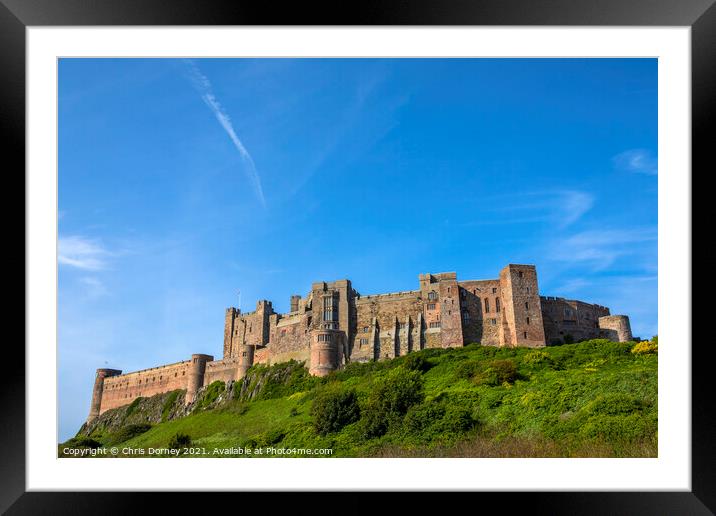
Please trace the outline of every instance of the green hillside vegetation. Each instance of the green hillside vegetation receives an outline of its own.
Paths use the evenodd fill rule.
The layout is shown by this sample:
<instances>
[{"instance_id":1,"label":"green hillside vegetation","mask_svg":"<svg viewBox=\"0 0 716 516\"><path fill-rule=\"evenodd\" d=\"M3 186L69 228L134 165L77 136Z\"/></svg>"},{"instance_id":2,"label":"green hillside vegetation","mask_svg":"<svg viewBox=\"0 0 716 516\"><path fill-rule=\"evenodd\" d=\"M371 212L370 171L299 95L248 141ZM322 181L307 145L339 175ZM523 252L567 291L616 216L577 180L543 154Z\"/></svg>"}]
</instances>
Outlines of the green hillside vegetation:
<instances>
[{"instance_id":1,"label":"green hillside vegetation","mask_svg":"<svg viewBox=\"0 0 716 516\"><path fill-rule=\"evenodd\" d=\"M303 364L294 361L270 366L254 365L243 380L226 385L218 381L205 388L186 416L170 404L183 404L183 395L165 394L155 403L156 423L138 423L136 418L143 405L134 403L106 416L117 424L83 428L66 446L115 446L146 449L190 446L214 458L214 449L243 448L332 449L333 457L655 457L657 453L657 340L617 344L603 339L538 349L485 347L478 345L449 349L428 349L383 362L353 363L323 379L310 376ZM123 414L131 409L133 424L122 426Z\"/></svg>"}]
</instances>

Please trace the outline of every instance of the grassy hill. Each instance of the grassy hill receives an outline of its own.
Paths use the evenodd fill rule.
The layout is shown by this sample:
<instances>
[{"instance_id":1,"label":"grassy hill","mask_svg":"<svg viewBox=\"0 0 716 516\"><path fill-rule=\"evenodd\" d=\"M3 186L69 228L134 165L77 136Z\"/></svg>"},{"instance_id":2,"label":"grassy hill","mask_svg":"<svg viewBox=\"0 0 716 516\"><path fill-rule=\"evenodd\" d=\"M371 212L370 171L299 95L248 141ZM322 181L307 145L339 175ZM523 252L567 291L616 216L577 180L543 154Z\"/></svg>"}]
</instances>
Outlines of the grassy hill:
<instances>
[{"instance_id":1,"label":"grassy hill","mask_svg":"<svg viewBox=\"0 0 716 516\"><path fill-rule=\"evenodd\" d=\"M138 400L128 406L108 411L90 426L83 426L77 436L58 448L73 446L105 449L115 446L121 449L182 448L190 442L191 455L244 457L249 449L252 456L309 456L304 453L255 453L255 449L330 449L331 456L354 457L598 457L655 457L657 453L657 343L615 343L601 339L540 349L483 347L475 344L455 349L427 349L388 361L352 364L326 378L311 377L302 363L291 362L270 366L254 365L243 380L226 385L218 381L204 388L196 402L185 408L183 390Z\"/></svg>"}]
</instances>

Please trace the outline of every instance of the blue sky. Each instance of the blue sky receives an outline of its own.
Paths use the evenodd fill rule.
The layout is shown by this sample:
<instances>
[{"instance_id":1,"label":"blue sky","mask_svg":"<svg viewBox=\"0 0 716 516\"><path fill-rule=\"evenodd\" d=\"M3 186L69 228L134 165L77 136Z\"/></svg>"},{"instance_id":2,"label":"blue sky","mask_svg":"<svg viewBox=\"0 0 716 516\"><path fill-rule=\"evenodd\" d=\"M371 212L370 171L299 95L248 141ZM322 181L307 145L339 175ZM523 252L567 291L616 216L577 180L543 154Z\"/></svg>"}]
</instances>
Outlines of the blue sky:
<instances>
[{"instance_id":1,"label":"blue sky","mask_svg":"<svg viewBox=\"0 0 716 516\"><path fill-rule=\"evenodd\" d=\"M361 294L415 289L419 272L457 271L459 279L493 278L506 263L531 263L537 265L541 293L596 302L630 315L635 336L650 337L657 332L657 65L656 59L65 59L59 63L59 370L60 440L74 435L88 413L95 368L112 367L130 371L185 359L197 351L221 357L224 309L239 304L248 312L261 297L272 300L277 311L287 311L291 293L305 294L313 281L349 278Z\"/></svg>"}]
</instances>

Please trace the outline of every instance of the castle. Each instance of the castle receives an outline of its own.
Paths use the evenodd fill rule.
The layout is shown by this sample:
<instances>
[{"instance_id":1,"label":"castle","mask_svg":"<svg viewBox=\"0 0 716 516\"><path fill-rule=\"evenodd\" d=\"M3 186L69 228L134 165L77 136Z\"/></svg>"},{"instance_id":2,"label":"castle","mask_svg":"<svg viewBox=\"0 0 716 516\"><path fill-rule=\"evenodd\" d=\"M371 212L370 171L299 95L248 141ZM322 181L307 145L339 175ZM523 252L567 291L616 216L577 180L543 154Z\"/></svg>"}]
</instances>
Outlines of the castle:
<instances>
[{"instance_id":1,"label":"castle","mask_svg":"<svg viewBox=\"0 0 716 516\"><path fill-rule=\"evenodd\" d=\"M617 341L632 340L629 319L624 315L611 315L607 307L569 299L539 296L536 266L511 264L503 268L496 279L459 281L455 272L419 275L419 290L361 296L348 280L314 283L306 297L291 296L289 313L281 314L275 312L270 301L258 300L255 311L246 314L234 307L226 309L224 329L223 358L216 361L211 355L195 354L189 360L124 374L116 369L97 369L88 422L107 410L128 404L138 397L145 397L178 389L186 389L186 404L193 402L200 388L218 380L227 382L241 379L251 365L258 363L271 364L295 359L305 361L312 375L324 376L350 362L388 359L426 348L458 347L471 343L495 346L543 347L547 345L602 337Z\"/></svg>"}]
</instances>

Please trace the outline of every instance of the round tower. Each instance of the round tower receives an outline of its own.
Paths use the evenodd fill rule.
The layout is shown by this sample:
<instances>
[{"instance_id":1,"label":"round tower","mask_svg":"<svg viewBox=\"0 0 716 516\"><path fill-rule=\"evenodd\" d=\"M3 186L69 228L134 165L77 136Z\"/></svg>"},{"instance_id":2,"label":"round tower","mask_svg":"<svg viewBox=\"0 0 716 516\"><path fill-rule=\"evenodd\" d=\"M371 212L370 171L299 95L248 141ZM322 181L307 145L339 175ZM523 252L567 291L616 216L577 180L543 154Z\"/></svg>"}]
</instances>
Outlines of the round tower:
<instances>
[{"instance_id":1,"label":"round tower","mask_svg":"<svg viewBox=\"0 0 716 516\"><path fill-rule=\"evenodd\" d=\"M188 404L195 400L198 390L203 386L206 363L213 360L213 356L202 354L192 354L191 361L189 367L189 372L187 382L187 390L185 399L185 403Z\"/></svg>"},{"instance_id":2,"label":"round tower","mask_svg":"<svg viewBox=\"0 0 716 516\"><path fill-rule=\"evenodd\" d=\"M90 411L87 420L88 423L100 415L104 383L105 378L119 375L123 372L120 370L103 368L96 370L96 375L93 390Z\"/></svg>"},{"instance_id":3,"label":"round tower","mask_svg":"<svg viewBox=\"0 0 716 516\"><path fill-rule=\"evenodd\" d=\"M343 332L337 330L321 328L311 331L310 354L310 366L309 371L311 375L318 376L325 376L340 367L341 355L341 340Z\"/></svg>"},{"instance_id":4,"label":"round tower","mask_svg":"<svg viewBox=\"0 0 716 516\"><path fill-rule=\"evenodd\" d=\"M633 338L630 326L629 317L624 315L612 315L608 316L599 317L599 326L601 335L616 342L627 342L632 340Z\"/></svg>"},{"instance_id":5,"label":"round tower","mask_svg":"<svg viewBox=\"0 0 716 516\"><path fill-rule=\"evenodd\" d=\"M248 369L253 365L254 357L255 346L246 344L240 346L239 360L239 364L237 370L237 376L236 380L240 380L245 376Z\"/></svg>"}]
</instances>

